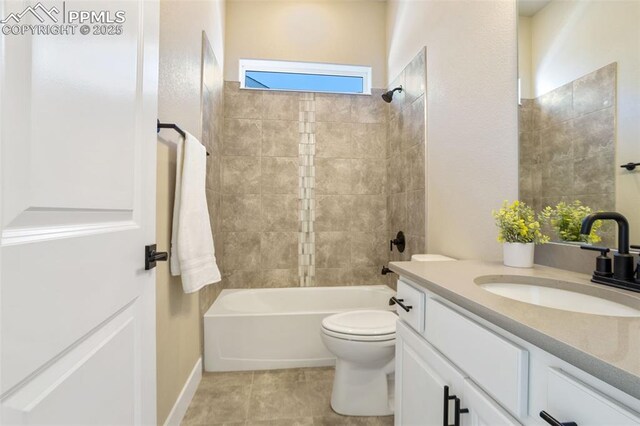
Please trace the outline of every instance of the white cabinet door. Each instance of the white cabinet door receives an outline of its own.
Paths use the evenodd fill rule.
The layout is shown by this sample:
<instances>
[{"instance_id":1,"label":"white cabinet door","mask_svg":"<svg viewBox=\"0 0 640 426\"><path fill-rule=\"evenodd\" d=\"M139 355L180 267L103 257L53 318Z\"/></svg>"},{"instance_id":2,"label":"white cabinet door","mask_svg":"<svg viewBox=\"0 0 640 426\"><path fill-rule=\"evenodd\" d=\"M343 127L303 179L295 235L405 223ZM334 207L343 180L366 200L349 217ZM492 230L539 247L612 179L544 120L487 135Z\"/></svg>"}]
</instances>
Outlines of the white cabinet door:
<instances>
[{"instance_id":1,"label":"white cabinet door","mask_svg":"<svg viewBox=\"0 0 640 426\"><path fill-rule=\"evenodd\" d=\"M469 411L461 415L461 425L466 426L515 426L521 424L510 415L491 398L482 391L474 382L469 379L465 379L463 391L464 397L462 400L462 408L465 408Z\"/></svg>"},{"instance_id":2,"label":"white cabinet door","mask_svg":"<svg viewBox=\"0 0 640 426\"><path fill-rule=\"evenodd\" d=\"M581 426L596 426L600 425L615 426L640 426L640 414L636 413L568 374L564 371L556 368L548 368L547 373L547 398L545 411L559 422L574 422Z\"/></svg>"},{"instance_id":3,"label":"white cabinet door","mask_svg":"<svg viewBox=\"0 0 640 426\"><path fill-rule=\"evenodd\" d=\"M445 407L445 386L452 396L462 391L463 376L423 339L414 332L403 321L398 321L396 339L396 367L395 424L406 426L440 426L444 425ZM454 407L453 400L449 400L447 404L448 417L447 424L453 423L454 413Z\"/></svg>"},{"instance_id":4,"label":"white cabinet door","mask_svg":"<svg viewBox=\"0 0 640 426\"><path fill-rule=\"evenodd\" d=\"M1 302L0 333L0 404L3 424L61 424L94 425L155 424L155 274L144 270L144 246L155 241L155 173L159 4L153 1L116 1L68 2L52 1L34 2L4 0L0 2L0 15L6 24L19 29L33 23L43 29L71 24L70 12L95 12L94 17L107 20L106 15L125 17L120 34L115 26L97 27L92 23L81 31L51 34L3 33L0 43L0 178L0 290Z\"/></svg>"}]
</instances>

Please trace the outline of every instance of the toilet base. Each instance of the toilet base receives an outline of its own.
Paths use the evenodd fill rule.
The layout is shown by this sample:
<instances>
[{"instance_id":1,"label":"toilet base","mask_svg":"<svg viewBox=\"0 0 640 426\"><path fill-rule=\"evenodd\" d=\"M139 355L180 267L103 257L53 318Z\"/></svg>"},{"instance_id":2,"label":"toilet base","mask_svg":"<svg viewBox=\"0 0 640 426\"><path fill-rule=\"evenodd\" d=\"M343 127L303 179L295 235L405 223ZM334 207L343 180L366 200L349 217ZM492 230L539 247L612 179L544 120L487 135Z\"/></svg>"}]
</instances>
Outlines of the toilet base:
<instances>
[{"instance_id":1,"label":"toilet base","mask_svg":"<svg viewBox=\"0 0 640 426\"><path fill-rule=\"evenodd\" d=\"M381 365L371 368L366 368L344 360L338 359L336 363L336 367L331 400L331 407L336 413L349 416L385 416L393 414L393 409L390 404L389 374L393 374L393 364L387 365Z\"/></svg>"}]
</instances>

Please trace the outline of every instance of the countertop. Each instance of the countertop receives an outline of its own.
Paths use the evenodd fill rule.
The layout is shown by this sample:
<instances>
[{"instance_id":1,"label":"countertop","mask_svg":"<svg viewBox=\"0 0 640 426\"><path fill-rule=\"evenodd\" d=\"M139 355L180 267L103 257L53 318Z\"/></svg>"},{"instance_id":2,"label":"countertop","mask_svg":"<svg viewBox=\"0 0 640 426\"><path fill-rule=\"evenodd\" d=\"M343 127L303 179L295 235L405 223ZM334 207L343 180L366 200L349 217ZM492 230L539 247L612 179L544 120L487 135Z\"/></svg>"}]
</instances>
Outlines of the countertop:
<instances>
[{"instance_id":1,"label":"countertop","mask_svg":"<svg viewBox=\"0 0 640 426\"><path fill-rule=\"evenodd\" d=\"M572 282L583 293L602 297L640 309L640 294L592 283L587 275L536 265L530 269L506 267L497 262L467 261L451 261L447 262L391 262L388 267L396 273L528 342L577 367L640 400L640 317L615 317L578 313L533 305L496 295L481 288L474 281L475 277L487 275L500 275L538 277ZM562 288L562 284L558 282L558 288Z\"/></svg>"}]
</instances>

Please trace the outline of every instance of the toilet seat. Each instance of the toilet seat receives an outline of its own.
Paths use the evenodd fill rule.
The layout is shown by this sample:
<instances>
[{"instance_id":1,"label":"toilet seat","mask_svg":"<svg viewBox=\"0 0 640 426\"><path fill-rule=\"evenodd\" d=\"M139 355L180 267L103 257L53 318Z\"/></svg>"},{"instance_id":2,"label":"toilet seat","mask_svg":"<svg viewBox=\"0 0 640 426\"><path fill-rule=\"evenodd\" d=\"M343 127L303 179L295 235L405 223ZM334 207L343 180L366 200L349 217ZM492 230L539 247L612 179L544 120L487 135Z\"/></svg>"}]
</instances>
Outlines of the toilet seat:
<instances>
[{"instance_id":1,"label":"toilet seat","mask_svg":"<svg viewBox=\"0 0 640 426\"><path fill-rule=\"evenodd\" d=\"M375 310L356 311L346 312L329 316L323 319L322 324L322 330L326 335L346 340L361 341L387 341L395 339L395 335L397 315L391 311Z\"/></svg>"}]
</instances>

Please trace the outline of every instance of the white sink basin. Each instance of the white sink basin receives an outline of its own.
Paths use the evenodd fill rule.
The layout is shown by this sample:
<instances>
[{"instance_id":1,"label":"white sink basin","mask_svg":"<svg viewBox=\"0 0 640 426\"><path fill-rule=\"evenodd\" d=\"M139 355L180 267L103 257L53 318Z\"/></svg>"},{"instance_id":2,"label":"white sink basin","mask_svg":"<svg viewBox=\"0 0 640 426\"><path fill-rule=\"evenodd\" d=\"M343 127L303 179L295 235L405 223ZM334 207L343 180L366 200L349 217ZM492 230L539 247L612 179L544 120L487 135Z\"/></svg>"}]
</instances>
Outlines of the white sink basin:
<instances>
[{"instance_id":1,"label":"white sink basin","mask_svg":"<svg viewBox=\"0 0 640 426\"><path fill-rule=\"evenodd\" d=\"M504 297L535 305L575 312L598 315L621 317L640 317L640 309L636 308L604 298L573 291L557 288L558 284L564 287L577 285L567 282L518 276L514 282L503 276L501 281L495 277L487 276L477 278L476 283L485 290L498 295ZM550 287L552 283L557 285Z\"/></svg>"}]
</instances>

